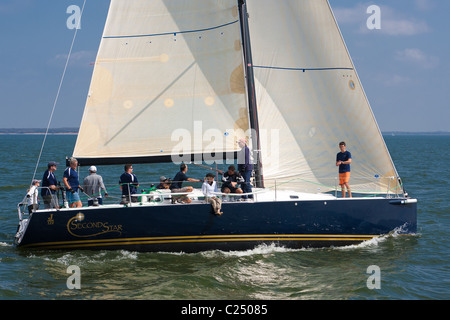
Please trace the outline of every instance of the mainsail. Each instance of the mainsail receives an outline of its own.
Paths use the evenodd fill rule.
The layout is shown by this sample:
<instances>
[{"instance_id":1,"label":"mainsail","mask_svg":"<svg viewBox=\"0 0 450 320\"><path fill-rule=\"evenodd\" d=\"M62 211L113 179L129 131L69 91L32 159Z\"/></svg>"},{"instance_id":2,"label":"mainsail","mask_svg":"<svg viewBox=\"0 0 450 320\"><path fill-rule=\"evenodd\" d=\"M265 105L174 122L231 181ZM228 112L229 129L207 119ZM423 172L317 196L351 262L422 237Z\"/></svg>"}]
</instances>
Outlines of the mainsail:
<instances>
[{"instance_id":1,"label":"mainsail","mask_svg":"<svg viewBox=\"0 0 450 320\"><path fill-rule=\"evenodd\" d=\"M251 44L261 139L266 139L261 145L263 173L266 187L275 185L279 188L294 188L301 191L327 191L335 189L337 181L336 155L340 141L345 141L353 156L351 183L353 191L367 193L402 193L395 169L333 14L327 0L247 0Z\"/></svg>"},{"instance_id":2,"label":"mainsail","mask_svg":"<svg viewBox=\"0 0 450 320\"><path fill-rule=\"evenodd\" d=\"M130 1L112 0L97 58L87 101L74 153L82 165L95 164L109 164L131 162L161 162L232 158L239 149L236 142L249 128L238 8L235 0L208 1L176 0L136 0Z\"/></svg>"}]
</instances>

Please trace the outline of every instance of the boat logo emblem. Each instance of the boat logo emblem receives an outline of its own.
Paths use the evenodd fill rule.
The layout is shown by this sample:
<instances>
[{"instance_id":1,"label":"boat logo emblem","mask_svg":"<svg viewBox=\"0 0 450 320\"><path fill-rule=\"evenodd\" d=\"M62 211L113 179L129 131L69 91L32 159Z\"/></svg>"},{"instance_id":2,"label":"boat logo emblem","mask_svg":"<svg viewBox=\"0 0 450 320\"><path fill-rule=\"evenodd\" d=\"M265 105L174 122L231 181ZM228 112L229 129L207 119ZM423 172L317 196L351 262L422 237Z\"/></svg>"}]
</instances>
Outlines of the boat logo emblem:
<instances>
[{"instance_id":1,"label":"boat logo emblem","mask_svg":"<svg viewBox=\"0 0 450 320\"><path fill-rule=\"evenodd\" d=\"M84 214L80 212L80 214L79 212L76 216L76 221L79 222L83 221L85 217L84 218Z\"/></svg>"},{"instance_id":2,"label":"boat logo emblem","mask_svg":"<svg viewBox=\"0 0 450 320\"><path fill-rule=\"evenodd\" d=\"M54 223L53 214L50 214L50 216L47 220L47 224L50 225L54 225Z\"/></svg>"}]
</instances>

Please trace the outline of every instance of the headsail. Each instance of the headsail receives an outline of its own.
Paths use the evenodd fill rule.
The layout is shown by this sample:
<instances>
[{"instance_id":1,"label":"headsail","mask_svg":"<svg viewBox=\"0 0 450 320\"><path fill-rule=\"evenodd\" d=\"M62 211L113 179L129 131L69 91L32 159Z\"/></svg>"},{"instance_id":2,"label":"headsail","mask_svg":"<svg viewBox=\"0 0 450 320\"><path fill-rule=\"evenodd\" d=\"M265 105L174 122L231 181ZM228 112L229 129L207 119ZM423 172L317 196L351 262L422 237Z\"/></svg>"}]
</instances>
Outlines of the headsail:
<instances>
[{"instance_id":1,"label":"headsail","mask_svg":"<svg viewBox=\"0 0 450 320\"><path fill-rule=\"evenodd\" d=\"M112 0L92 79L91 85L74 154L82 165L123 163L128 161L139 162L160 162L178 160L196 160L233 155L238 149L235 138L248 130L248 119L239 17L237 2L232 0L209 1L206 6L203 1L179 0L142 0L124 1Z\"/></svg>"},{"instance_id":2,"label":"headsail","mask_svg":"<svg viewBox=\"0 0 450 320\"><path fill-rule=\"evenodd\" d=\"M389 189L396 193L401 193L395 169L332 12L327 0L285 0L281 1L263 0L247 0L259 119L261 137L267 136L266 142L262 144L262 164L266 187L274 184L277 179L277 187L292 188L307 191L327 191L335 189L337 172L335 164L338 142L345 140L353 156L351 184L355 192L386 193Z\"/></svg>"}]
</instances>

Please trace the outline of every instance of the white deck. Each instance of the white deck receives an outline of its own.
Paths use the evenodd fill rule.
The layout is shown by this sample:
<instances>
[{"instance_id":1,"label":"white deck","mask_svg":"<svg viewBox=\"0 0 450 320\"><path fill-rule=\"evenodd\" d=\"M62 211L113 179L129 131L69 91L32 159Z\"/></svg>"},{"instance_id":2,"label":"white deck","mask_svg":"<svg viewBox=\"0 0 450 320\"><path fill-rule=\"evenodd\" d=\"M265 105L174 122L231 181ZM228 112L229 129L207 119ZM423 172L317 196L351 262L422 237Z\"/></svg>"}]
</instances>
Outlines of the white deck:
<instances>
[{"instance_id":1,"label":"white deck","mask_svg":"<svg viewBox=\"0 0 450 320\"><path fill-rule=\"evenodd\" d=\"M288 190L278 190L253 188L253 199L242 200L242 196L247 194L227 194L219 193L216 195L222 197L224 203L231 202L237 203L272 202L297 201L330 201L334 200L343 201L367 199L374 199L378 198L382 199L384 197L369 197L337 198L330 194L320 194L306 193ZM148 194L136 194L132 197L140 197L140 201L131 203L123 204L118 203L114 204L108 204L97 206L83 207L83 210L91 210L111 208L118 208L126 206L159 206L180 205L180 203L172 203L172 196L188 196L192 201L189 205L205 204L204 195L200 189L195 189L190 193L173 193L168 190L161 190L153 191ZM80 208L45 209L42 207L38 211L58 211L62 210L67 211L79 211Z\"/></svg>"}]
</instances>

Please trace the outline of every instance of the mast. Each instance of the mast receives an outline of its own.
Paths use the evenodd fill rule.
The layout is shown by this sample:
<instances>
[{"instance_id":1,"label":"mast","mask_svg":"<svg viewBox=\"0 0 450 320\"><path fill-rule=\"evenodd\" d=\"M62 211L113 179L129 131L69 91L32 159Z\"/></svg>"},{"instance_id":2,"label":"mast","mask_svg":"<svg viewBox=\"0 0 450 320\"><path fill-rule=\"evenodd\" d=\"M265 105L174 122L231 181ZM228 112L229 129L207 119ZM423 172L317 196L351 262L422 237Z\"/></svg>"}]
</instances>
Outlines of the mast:
<instances>
[{"instance_id":1,"label":"mast","mask_svg":"<svg viewBox=\"0 0 450 320\"><path fill-rule=\"evenodd\" d=\"M243 46L244 61L245 65L248 96L249 114L249 119L252 135L251 135L253 150L253 157L256 161L255 173L256 187L260 188L264 188L264 181L262 172L261 151L261 147L259 133L259 124L258 119L254 77L252 56L248 20L248 16L246 0L238 0Z\"/></svg>"}]
</instances>

